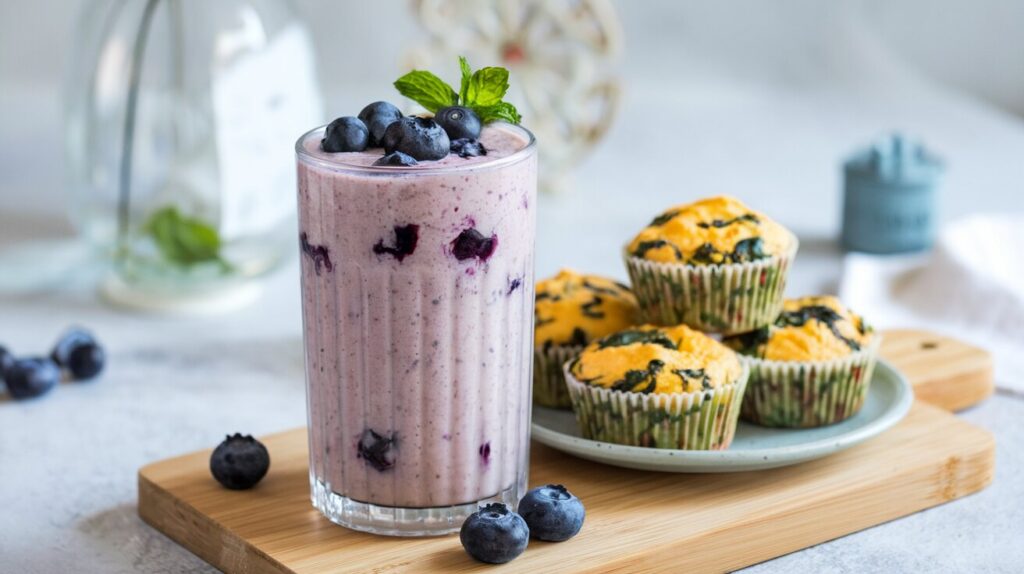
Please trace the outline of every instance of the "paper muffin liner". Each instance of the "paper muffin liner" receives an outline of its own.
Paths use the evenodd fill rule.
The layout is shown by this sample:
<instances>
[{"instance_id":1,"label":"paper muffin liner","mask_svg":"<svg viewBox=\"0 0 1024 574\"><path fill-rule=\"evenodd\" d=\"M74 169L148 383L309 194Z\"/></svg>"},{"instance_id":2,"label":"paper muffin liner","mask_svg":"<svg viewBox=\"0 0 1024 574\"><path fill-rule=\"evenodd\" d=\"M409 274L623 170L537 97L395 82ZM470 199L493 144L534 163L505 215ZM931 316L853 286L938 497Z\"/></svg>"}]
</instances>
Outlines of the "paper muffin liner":
<instances>
[{"instance_id":1,"label":"paper muffin liner","mask_svg":"<svg viewBox=\"0 0 1024 574\"><path fill-rule=\"evenodd\" d=\"M624 445L658 448L694 450L724 450L730 445L734 437L748 373L746 365L737 381L714 389L696 392L667 394L627 392L587 385L576 380L570 372L570 366L567 362L564 368L567 388L582 435L588 439Z\"/></svg>"},{"instance_id":2,"label":"paper muffin liner","mask_svg":"<svg viewBox=\"0 0 1024 574\"><path fill-rule=\"evenodd\" d=\"M869 388L882 336L875 332L868 346L841 359L802 362L772 361L741 355L741 361L748 366L750 374L741 413L742 419L762 426L790 428L810 428L834 424L855 415L862 407Z\"/></svg>"},{"instance_id":3,"label":"paper muffin liner","mask_svg":"<svg viewBox=\"0 0 1024 574\"><path fill-rule=\"evenodd\" d=\"M571 401L566 386L563 365L581 353L585 347L577 345L552 345L546 348L542 347L535 347L534 357L533 386L533 402L538 406L567 409L571 408Z\"/></svg>"},{"instance_id":4,"label":"paper muffin liner","mask_svg":"<svg viewBox=\"0 0 1024 574\"><path fill-rule=\"evenodd\" d=\"M719 333L726 335L748 332L772 323L781 311L787 276L798 247L798 239L791 235L790 249L787 253L752 262L706 265L655 262L631 255L626 250L624 257L634 292L646 321L660 325L677 325L681 323L701 331Z\"/></svg>"}]
</instances>

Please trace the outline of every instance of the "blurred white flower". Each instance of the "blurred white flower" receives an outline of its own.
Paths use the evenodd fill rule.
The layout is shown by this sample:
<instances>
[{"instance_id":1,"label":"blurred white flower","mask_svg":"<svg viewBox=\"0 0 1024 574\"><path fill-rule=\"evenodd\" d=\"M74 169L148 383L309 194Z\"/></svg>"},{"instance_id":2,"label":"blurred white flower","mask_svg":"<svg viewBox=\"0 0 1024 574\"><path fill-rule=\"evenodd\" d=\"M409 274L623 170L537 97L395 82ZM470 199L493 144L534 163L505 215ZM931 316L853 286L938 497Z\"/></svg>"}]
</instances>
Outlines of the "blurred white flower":
<instances>
[{"instance_id":1,"label":"blurred white flower","mask_svg":"<svg viewBox=\"0 0 1024 574\"><path fill-rule=\"evenodd\" d=\"M414 0L414 11L429 36L427 43L411 50L408 57L410 66L417 68L433 68L455 62L458 55L465 55L474 69L486 66L505 66L511 73L509 100L520 109L524 125L536 134L540 153L542 189L561 190L569 187L568 171L601 139L613 121L619 105L620 85L610 66L621 49L622 35L619 21L610 3L603 0Z\"/></svg>"}]
</instances>

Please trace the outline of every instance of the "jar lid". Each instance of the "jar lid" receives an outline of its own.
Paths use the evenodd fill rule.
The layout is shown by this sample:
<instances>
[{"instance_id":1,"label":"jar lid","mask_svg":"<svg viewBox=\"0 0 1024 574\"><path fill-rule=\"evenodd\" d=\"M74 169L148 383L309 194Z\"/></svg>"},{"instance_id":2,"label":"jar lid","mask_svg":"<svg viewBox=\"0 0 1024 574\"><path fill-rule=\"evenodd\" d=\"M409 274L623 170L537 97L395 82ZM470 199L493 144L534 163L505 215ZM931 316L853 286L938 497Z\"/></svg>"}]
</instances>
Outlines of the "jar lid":
<instances>
[{"instance_id":1,"label":"jar lid","mask_svg":"<svg viewBox=\"0 0 1024 574\"><path fill-rule=\"evenodd\" d=\"M857 152L844 162L844 171L847 181L855 180L894 185L929 185L943 172L943 163L939 158L927 150L921 143L909 139L898 133L894 133L878 141L870 147Z\"/></svg>"}]
</instances>

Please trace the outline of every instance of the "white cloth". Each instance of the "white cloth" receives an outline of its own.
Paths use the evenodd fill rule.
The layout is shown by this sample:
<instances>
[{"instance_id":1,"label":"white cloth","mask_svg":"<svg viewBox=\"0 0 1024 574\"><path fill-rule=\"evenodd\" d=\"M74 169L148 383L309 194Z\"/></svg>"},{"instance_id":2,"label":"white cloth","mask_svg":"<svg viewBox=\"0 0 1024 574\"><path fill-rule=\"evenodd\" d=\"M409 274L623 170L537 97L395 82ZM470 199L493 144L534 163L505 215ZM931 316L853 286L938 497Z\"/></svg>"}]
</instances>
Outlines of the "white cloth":
<instances>
[{"instance_id":1,"label":"white cloth","mask_svg":"<svg viewBox=\"0 0 1024 574\"><path fill-rule=\"evenodd\" d=\"M845 257L839 292L842 300L876 327L920 327L953 336L989 350L994 354L997 385L1003 388L1024 393L1024 264L1020 253L1019 234L1024 225L1024 214L1007 215L976 215L959 220L943 228L933 252L925 255L876 256L851 252Z\"/></svg>"}]
</instances>

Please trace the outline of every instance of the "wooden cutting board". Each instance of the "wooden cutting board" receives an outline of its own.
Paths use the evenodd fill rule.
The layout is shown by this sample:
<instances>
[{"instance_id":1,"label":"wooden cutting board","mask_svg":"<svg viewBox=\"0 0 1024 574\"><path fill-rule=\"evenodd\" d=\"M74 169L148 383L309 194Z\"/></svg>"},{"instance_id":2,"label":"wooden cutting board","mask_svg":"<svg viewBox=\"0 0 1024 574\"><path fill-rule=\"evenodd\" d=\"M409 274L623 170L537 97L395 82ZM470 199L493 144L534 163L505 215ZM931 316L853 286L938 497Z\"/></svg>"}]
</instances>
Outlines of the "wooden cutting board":
<instances>
[{"instance_id":1,"label":"wooden cutting board","mask_svg":"<svg viewBox=\"0 0 1024 574\"><path fill-rule=\"evenodd\" d=\"M987 352L951 339L917 331L889 331L882 353L914 382L919 398L904 421L880 436L848 451L801 465L750 473L686 475L627 470L577 459L534 443L531 462L531 484L564 483L586 503L587 517L582 533L568 542L556 544L533 541L519 559L501 567L501 572L711 572L737 569L922 510L981 490L993 480L994 437L925 400L947 408L963 408L992 393L992 362ZM297 429L262 438L273 459L269 475L252 491L228 491L209 477L209 450L153 463L139 471L139 516L220 570L247 573L396 572L486 572L495 567L473 562L463 551L457 536L421 539L397 539L354 532L329 523L309 504L306 429Z\"/></svg>"}]
</instances>

